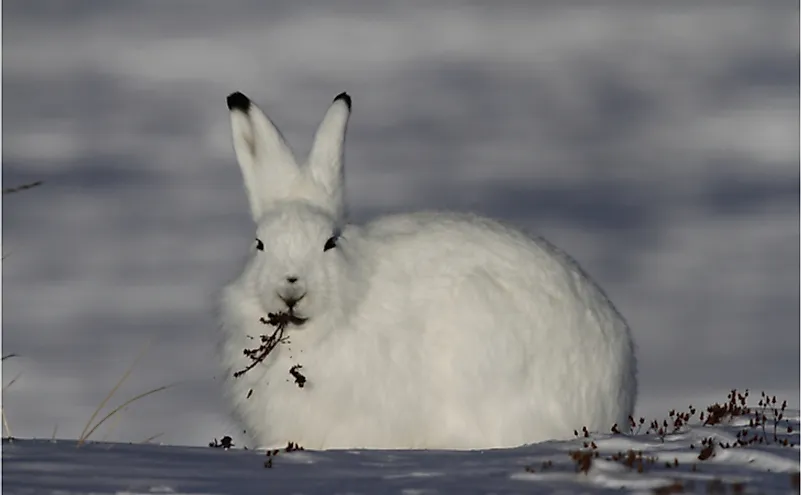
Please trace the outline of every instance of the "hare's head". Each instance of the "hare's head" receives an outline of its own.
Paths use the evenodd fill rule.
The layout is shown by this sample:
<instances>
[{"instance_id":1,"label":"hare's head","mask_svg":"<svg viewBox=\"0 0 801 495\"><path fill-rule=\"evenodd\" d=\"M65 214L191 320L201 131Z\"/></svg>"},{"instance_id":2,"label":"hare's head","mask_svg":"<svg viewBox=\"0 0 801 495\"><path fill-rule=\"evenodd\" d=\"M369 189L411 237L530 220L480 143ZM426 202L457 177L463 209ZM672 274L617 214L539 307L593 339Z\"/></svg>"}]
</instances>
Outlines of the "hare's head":
<instances>
[{"instance_id":1,"label":"hare's head","mask_svg":"<svg viewBox=\"0 0 801 495\"><path fill-rule=\"evenodd\" d=\"M241 92L230 94L227 99L232 125L234 149L242 172L256 231L243 281L261 303L265 312L288 312L297 316L297 322L324 314L334 307L343 275L345 255L339 243L347 241L340 237L344 223L343 158L344 139L351 108L351 98L344 92L335 98L318 129L311 152L305 163L298 163L282 135L266 115Z\"/></svg>"}]
</instances>

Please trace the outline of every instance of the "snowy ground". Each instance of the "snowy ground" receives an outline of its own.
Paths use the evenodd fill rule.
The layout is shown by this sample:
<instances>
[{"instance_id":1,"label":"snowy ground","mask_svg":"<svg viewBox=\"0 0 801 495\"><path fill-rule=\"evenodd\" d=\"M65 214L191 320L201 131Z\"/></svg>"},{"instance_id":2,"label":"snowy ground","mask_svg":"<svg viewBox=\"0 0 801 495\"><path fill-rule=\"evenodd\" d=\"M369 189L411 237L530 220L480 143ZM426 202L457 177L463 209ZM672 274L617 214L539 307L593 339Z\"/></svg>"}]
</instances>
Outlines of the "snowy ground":
<instances>
[{"instance_id":1,"label":"snowy ground","mask_svg":"<svg viewBox=\"0 0 801 495\"><path fill-rule=\"evenodd\" d=\"M638 434L577 436L573 441L551 442L512 449L462 452L454 451L281 451L276 454L237 448L181 447L147 444L95 443L76 447L76 441L18 440L3 442L3 492L16 494L37 493L234 493L371 493L433 494L438 493L571 493L602 492L671 493L798 493L799 452L798 411L774 423L772 410L767 410L767 428L747 426L755 413L713 426L702 426L696 415L676 433L672 433L676 415L668 424L669 433L662 438L658 433L646 433L648 421ZM734 446L739 439L767 439L768 443ZM711 437L714 447L710 449L704 442Z\"/></svg>"}]
</instances>

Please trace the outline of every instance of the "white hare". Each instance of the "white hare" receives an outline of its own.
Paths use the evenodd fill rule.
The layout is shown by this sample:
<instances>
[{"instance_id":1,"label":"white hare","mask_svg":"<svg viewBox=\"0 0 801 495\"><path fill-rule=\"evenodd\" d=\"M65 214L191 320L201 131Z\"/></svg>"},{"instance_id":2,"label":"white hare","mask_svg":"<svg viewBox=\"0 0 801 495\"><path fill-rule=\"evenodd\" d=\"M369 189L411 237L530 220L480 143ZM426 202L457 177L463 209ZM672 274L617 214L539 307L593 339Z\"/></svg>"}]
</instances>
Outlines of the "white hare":
<instances>
[{"instance_id":1,"label":"white hare","mask_svg":"<svg viewBox=\"0 0 801 495\"><path fill-rule=\"evenodd\" d=\"M506 447L572 436L574 429L608 432L615 423L625 427L636 403L637 387L635 351L629 327L601 289L567 255L542 239L532 238L499 222L468 214L429 212L384 217L362 227L345 223L343 149L352 100L345 92L335 98L319 127L307 162L299 165L278 129L248 97L238 92L228 96L234 148L242 173L256 232L243 273L223 290L221 301L222 339L218 348L225 373L224 389L234 415L257 446L270 447L295 442L309 449L350 448L429 448L462 449ZM276 329L259 321L273 312L293 315L282 342L264 359L239 377L232 376L252 363L242 350L257 347L260 335L269 335Z\"/></svg>"}]
</instances>

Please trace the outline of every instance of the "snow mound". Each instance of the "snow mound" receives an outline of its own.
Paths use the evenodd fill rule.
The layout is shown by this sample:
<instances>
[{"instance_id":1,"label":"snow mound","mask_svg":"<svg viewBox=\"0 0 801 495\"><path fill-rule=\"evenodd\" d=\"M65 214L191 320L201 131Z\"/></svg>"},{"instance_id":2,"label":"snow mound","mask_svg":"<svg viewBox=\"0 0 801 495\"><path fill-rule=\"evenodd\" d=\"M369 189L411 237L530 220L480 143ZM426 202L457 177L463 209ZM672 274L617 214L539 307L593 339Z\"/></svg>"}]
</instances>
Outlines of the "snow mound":
<instances>
[{"instance_id":1,"label":"snow mound","mask_svg":"<svg viewBox=\"0 0 801 495\"><path fill-rule=\"evenodd\" d=\"M219 494L282 493L399 493L403 494L472 493L599 493L609 492L658 493L786 493L799 492L799 413L770 404L737 417L722 411L700 418L675 412L662 422L634 422L629 434L577 432L575 440L528 445L517 448L479 451L393 451L365 450L313 451L292 448L270 451L200 447L186 447L146 444L90 443L78 448L73 440L3 440L3 489L6 493Z\"/></svg>"}]
</instances>

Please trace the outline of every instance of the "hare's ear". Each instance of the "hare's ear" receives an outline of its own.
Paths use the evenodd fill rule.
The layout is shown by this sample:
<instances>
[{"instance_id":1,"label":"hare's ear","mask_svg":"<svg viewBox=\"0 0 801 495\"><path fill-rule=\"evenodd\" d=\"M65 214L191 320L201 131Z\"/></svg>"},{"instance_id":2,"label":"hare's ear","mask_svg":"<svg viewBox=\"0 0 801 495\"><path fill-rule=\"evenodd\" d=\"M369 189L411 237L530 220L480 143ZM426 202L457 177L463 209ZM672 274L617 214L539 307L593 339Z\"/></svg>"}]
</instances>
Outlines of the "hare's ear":
<instances>
[{"instance_id":1,"label":"hare's ear","mask_svg":"<svg viewBox=\"0 0 801 495\"><path fill-rule=\"evenodd\" d=\"M323 188L329 197L330 205L337 213L342 214L344 207L344 172L343 168L345 136L351 111L352 102L350 96L344 92L335 97L317 130L312 148L308 158L308 168L312 178L317 185Z\"/></svg>"},{"instance_id":2,"label":"hare's ear","mask_svg":"<svg viewBox=\"0 0 801 495\"><path fill-rule=\"evenodd\" d=\"M243 175L253 218L257 220L263 212L266 204L272 200L295 179L299 171L292 151L279 131L266 115L246 96L240 92L234 92L227 97L227 105L229 109L232 128L234 150Z\"/></svg>"}]
</instances>

